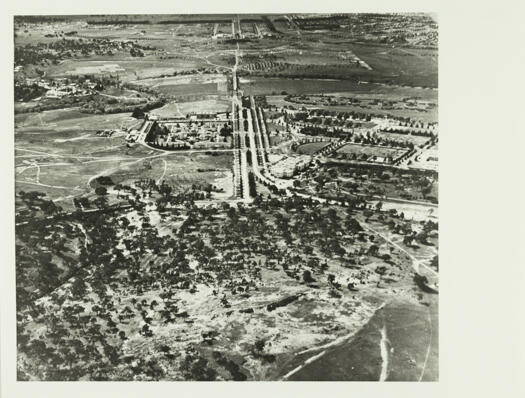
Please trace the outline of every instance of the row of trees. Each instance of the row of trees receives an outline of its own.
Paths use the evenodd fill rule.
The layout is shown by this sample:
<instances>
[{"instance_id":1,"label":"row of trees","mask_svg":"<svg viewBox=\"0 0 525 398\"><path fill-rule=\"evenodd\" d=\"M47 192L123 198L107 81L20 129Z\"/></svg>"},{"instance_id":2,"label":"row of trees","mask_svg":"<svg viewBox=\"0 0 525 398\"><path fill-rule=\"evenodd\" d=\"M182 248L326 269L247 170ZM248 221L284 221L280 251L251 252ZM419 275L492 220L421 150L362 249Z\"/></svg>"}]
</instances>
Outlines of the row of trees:
<instances>
[{"instance_id":1,"label":"row of trees","mask_svg":"<svg viewBox=\"0 0 525 398\"><path fill-rule=\"evenodd\" d=\"M143 117L144 113L157 108L164 106L168 100L164 97L159 97L152 100L146 100L139 98L135 101L125 99L121 99L113 97L108 97L101 95L91 95L86 97L80 108L81 111L86 113L105 114L132 112L132 116L140 118Z\"/></svg>"}]
</instances>

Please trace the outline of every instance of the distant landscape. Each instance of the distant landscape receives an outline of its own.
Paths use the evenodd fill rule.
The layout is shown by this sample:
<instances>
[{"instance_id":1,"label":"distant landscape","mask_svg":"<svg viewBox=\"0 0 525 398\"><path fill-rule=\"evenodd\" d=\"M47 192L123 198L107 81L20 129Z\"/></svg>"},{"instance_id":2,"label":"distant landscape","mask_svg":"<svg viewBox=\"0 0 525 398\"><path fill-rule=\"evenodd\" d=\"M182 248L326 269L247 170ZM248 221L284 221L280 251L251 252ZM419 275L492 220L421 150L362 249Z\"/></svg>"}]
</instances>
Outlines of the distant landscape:
<instances>
[{"instance_id":1,"label":"distant landscape","mask_svg":"<svg viewBox=\"0 0 525 398\"><path fill-rule=\"evenodd\" d=\"M17 371L18 381L321 381L438 381L439 221L438 26L431 14L285 14L16 16L14 22L14 107L16 246Z\"/></svg>"}]
</instances>

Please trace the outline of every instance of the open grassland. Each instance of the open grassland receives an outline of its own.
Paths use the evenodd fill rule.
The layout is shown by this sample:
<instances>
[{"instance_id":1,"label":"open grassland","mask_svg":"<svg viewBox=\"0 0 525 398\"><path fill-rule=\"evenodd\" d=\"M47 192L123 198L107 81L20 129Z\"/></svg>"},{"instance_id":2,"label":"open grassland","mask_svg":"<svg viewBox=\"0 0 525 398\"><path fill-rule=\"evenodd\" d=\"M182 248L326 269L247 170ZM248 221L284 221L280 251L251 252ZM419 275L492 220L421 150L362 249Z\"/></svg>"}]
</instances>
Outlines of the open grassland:
<instances>
[{"instance_id":1,"label":"open grassland","mask_svg":"<svg viewBox=\"0 0 525 398\"><path fill-rule=\"evenodd\" d=\"M92 57L85 59L68 59L57 65L49 66L48 71L48 77L65 77L73 75L117 73L123 82L127 82L141 79L157 77L164 74L167 75L182 71L189 71L206 66L205 62L196 59L176 58L172 59L160 60L156 57L147 57L139 59L126 55L128 56L102 57Z\"/></svg>"},{"instance_id":2,"label":"open grassland","mask_svg":"<svg viewBox=\"0 0 525 398\"><path fill-rule=\"evenodd\" d=\"M40 132L48 132L52 130L61 131L95 131L101 129L111 129L131 127L138 125L141 122L131 117L129 113L112 114L104 115L94 115L82 113L75 108L65 109L53 110L36 113L15 114L15 134L21 132L37 134Z\"/></svg>"},{"instance_id":3,"label":"open grassland","mask_svg":"<svg viewBox=\"0 0 525 398\"><path fill-rule=\"evenodd\" d=\"M353 44L351 46L352 51L374 69L378 77L383 76L388 79L397 84L405 84L413 86L420 86L437 87L438 79L438 74L437 67L438 63L437 56L437 51L433 50L415 49L390 48L382 46L377 46Z\"/></svg>"},{"instance_id":4,"label":"open grassland","mask_svg":"<svg viewBox=\"0 0 525 398\"><path fill-rule=\"evenodd\" d=\"M149 179L168 182L178 192L184 192L196 184L201 186L214 185L218 191L216 198L229 199L233 194L231 165L233 161L230 153L226 153L215 156L204 153L189 154L173 152L160 153L140 147L127 150L122 147L110 147L100 146L100 142L91 141L83 146L92 148L89 153L70 149L74 154L70 155L54 152L47 153L44 146L33 146L28 150L20 150L16 152L15 191L36 191L45 192L50 199L62 201L66 198L65 207L72 207L71 197L92 195L98 177L105 176L111 178L112 184L130 184L138 179Z\"/></svg>"},{"instance_id":5,"label":"open grassland","mask_svg":"<svg viewBox=\"0 0 525 398\"><path fill-rule=\"evenodd\" d=\"M291 376L289 380L304 381L310 380L367 381L378 381L383 376L386 381L419 381L436 380L438 376L438 315L437 302L433 302L429 308L418 304L407 302L391 303L378 311L362 329L346 342L323 352L318 359L307 365ZM386 352L381 353L381 347L382 341L387 348ZM311 357L315 357L312 352Z\"/></svg>"},{"instance_id":6,"label":"open grassland","mask_svg":"<svg viewBox=\"0 0 525 398\"><path fill-rule=\"evenodd\" d=\"M288 37L286 43L267 50L272 59L265 59L280 63L285 63L286 67L273 70L260 70L260 73L275 73L300 76L325 75L325 77L355 80L372 81L417 87L437 87L438 80L437 67L438 63L436 50L393 47L373 44L364 44L352 42L350 37L346 39L324 40L320 50L319 39L323 33L302 33L301 35ZM257 44L246 44L247 53L257 50ZM254 52L255 57L260 55Z\"/></svg>"},{"instance_id":7,"label":"open grassland","mask_svg":"<svg viewBox=\"0 0 525 398\"><path fill-rule=\"evenodd\" d=\"M95 134L97 130L136 126L141 123L127 114L101 115L84 115L75 110L46 111L40 114L24 114L16 116L15 151L15 164L16 192L35 190L46 192L53 199L90 194L93 189L93 181L99 176L110 176L114 183L128 183L140 178L163 179L171 182L174 187L184 191L194 183L211 184L224 189L224 195L231 196L230 176L232 163L231 154L224 153L214 156L203 153L188 154L173 152L169 153L159 152L137 144L131 148L126 146L123 133L118 133L110 137L100 137Z\"/></svg>"}]
</instances>

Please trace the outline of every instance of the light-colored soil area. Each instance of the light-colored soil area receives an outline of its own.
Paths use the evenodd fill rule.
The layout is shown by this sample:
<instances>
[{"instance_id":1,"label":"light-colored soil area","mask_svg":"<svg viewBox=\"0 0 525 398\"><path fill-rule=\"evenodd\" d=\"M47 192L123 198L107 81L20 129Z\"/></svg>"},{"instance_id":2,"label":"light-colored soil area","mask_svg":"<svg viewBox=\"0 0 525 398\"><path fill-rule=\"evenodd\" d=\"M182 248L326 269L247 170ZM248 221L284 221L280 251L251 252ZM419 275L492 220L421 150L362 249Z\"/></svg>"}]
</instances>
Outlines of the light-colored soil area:
<instances>
[{"instance_id":1,"label":"light-colored soil area","mask_svg":"<svg viewBox=\"0 0 525 398\"><path fill-rule=\"evenodd\" d=\"M179 76L160 78L143 79L136 81L136 83L150 87L158 87L166 85L175 85L196 84L219 83L226 84L226 76L221 74L207 74L203 75L195 75Z\"/></svg>"},{"instance_id":2,"label":"light-colored soil area","mask_svg":"<svg viewBox=\"0 0 525 398\"><path fill-rule=\"evenodd\" d=\"M413 159L411 166L431 170L438 170L438 166L439 152L437 146L433 146L432 148L426 149Z\"/></svg>"},{"instance_id":3,"label":"light-colored soil area","mask_svg":"<svg viewBox=\"0 0 525 398\"><path fill-rule=\"evenodd\" d=\"M163 117L186 117L187 114L194 112L198 114L207 114L231 111L231 101L224 99L220 96L215 99L208 99L196 101L184 102L176 101L170 102L160 108L155 109L150 112L153 115L157 115Z\"/></svg>"}]
</instances>

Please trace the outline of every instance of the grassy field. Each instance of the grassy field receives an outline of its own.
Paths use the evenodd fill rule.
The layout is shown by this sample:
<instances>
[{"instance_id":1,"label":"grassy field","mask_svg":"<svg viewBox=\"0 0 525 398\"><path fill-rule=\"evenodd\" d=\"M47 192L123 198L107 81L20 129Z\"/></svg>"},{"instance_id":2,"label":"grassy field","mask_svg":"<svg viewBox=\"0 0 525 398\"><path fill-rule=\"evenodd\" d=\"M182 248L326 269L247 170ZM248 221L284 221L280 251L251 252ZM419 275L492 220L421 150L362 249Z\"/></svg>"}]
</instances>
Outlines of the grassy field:
<instances>
[{"instance_id":1,"label":"grassy field","mask_svg":"<svg viewBox=\"0 0 525 398\"><path fill-rule=\"evenodd\" d=\"M382 367L386 366L386 381L425 381L438 379L438 318L437 303L433 303L430 308L412 303L392 303L377 312L365 326L348 342L337 347L327 350L325 354L293 375L290 380L300 381L313 380L350 381L379 381ZM392 348L388 353L388 362L384 362L381 353L380 345L382 336L382 329L388 338L387 347Z\"/></svg>"},{"instance_id":2,"label":"grassy field","mask_svg":"<svg viewBox=\"0 0 525 398\"><path fill-rule=\"evenodd\" d=\"M409 49L370 44L360 44L341 39L328 41L323 41L322 50L318 48L320 33L304 33L300 36L292 36L287 38L288 42L277 47L271 52L277 62L284 62L291 65L279 73L288 74L307 75L312 73L323 74L332 78L351 79L358 79L364 81L372 81L416 87L437 87L438 81L437 67L438 63L436 50L422 49ZM370 69L355 63L359 60L367 64ZM256 45L248 45L247 47L255 50Z\"/></svg>"},{"instance_id":3,"label":"grassy field","mask_svg":"<svg viewBox=\"0 0 525 398\"><path fill-rule=\"evenodd\" d=\"M215 83L226 83L226 76L222 74L206 74L202 75L198 74L196 75L186 75L169 77L159 78L153 78L143 79L135 82L152 88L168 85L200 84Z\"/></svg>"},{"instance_id":4,"label":"grassy field","mask_svg":"<svg viewBox=\"0 0 525 398\"><path fill-rule=\"evenodd\" d=\"M226 93L227 87L227 83L226 76L221 74L207 74L203 75L192 75L178 76L159 78L151 78L138 80L135 82L143 86L154 89L161 93L176 96L207 95L211 95L219 93L219 92Z\"/></svg>"},{"instance_id":5,"label":"grassy field","mask_svg":"<svg viewBox=\"0 0 525 398\"><path fill-rule=\"evenodd\" d=\"M313 79L298 79L276 78L252 77L248 78L241 78L241 83L243 91L247 94L252 95L259 95L263 94L270 95L276 95L280 94L284 91L289 94L316 93L322 93L337 92L353 90L359 90L359 86L356 82L348 81Z\"/></svg>"},{"instance_id":6,"label":"grassy field","mask_svg":"<svg viewBox=\"0 0 525 398\"><path fill-rule=\"evenodd\" d=\"M137 125L140 122L131 117L129 113L112 114L104 115L93 115L79 112L77 109L72 108L68 109L52 110L38 113L15 114L15 132L29 132L33 130L37 132L48 132L54 129L60 131L95 131L99 129L109 128L130 127Z\"/></svg>"},{"instance_id":7,"label":"grassy field","mask_svg":"<svg viewBox=\"0 0 525 398\"><path fill-rule=\"evenodd\" d=\"M438 168L439 151L437 145L423 151L420 156L419 156L414 160L413 165L417 167L427 168L428 169L437 170Z\"/></svg>"},{"instance_id":8,"label":"grassy field","mask_svg":"<svg viewBox=\"0 0 525 398\"><path fill-rule=\"evenodd\" d=\"M213 184L224 192L216 194L216 198L227 199L233 196L231 165L233 161L230 153L213 156L202 153L188 154L174 152L161 154L138 147L130 151L121 146L119 151L116 147L109 150L102 148L97 152L92 152L88 155L83 153L76 155L65 155L59 154L45 155L41 152L16 151L16 192L34 190L46 193L49 198L60 201L68 199L60 205L72 208L71 197L76 196L92 196L95 178L101 176L109 176L113 183L130 184L138 179L149 178L158 181L166 181L177 191L185 191L195 184ZM91 141L89 145L92 149L97 143Z\"/></svg>"},{"instance_id":9,"label":"grassy field","mask_svg":"<svg viewBox=\"0 0 525 398\"><path fill-rule=\"evenodd\" d=\"M164 117L181 117L191 112L200 113L216 113L230 111L231 109L231 101L225 97L216 97L218 98L206 99L195 101L182 102L176 101L170 102L160 108L152 110L150 113L154 115L158 115Z\"/></svg>"},{"instance_id":10,"label":"grassy field","mask_svg":"<svg viewBox=\"0 0 525 398\"><path fill-rule=\"evenodd\" d=\"M202 95L213 95L219 93L219 85L216 83L206 83L202 84L196 83L198 84L192 84L172 85L168 84L160 86L157 89L158 92L169 95L174 96Z\"/></svg>"},{"instance_id":11,"label":"grassy field","mask_svg":"<svg viewBox=\"0 0 525 398\"><path fill-rule=\"evenodd\" d=\"M140 122L126 114L102 115L84 115L75 110L46 111L40 114L24 114L16 116L15 143L15 192L35 190L46 192L50 198L56 199L67 198L66 206L72 205L70 196L91 195L93 188L91 182L98 176L105 175L111 177L115 183L128 183L141 178L164 179L169 181L180 190L188 189L194 183L212 183L225 190L224 196L231 196L231 186L230 182L232 158L228 152L214 157L203 153L191 154L158 152L139 145L130 148L126 146L123 133L109 137L99 137L94 133L100 129L111 129L136 126Z\"/></svg>"},{"instance_id":12,"label":"grassy field","mask_svg":"<svg viewBox=\"0 0 525 398\"><path fill-rule=\"evenodd\" d=\"M84 25L75 23L45 24L34 24L26 29L19 29L15 41L17 45L48 43L55 41L57 37L49 38L44 35L62 32L78 32L70 38L87 40L94 39L105 39L121 41L133 41L141 45L155 48L143 57L132 57L129 52L118 52L111 55L93 55L62 60L56 65L45 65L46 77L59 77L77 74L96 73L118 73L122 81L127 81L184 71L189 71L210 65L202 59L212 48L207 37L211 31L213 25L209 24L173 25L140 25L134 26ZM33 68L27 67L28 72Z\"/></svg>"},{"instance_id":13,"label":"grassy field","mask_svg":"<svg viewBox=\"0 0 525 398\"><path fill-rule=\"evenodd\" d=\"M167 59L160 60L157 56L150 56L142 58L135 58L128 55L119 55L111 57L109 56L103 57L92 57L80 59L71 59L65 60L59 64L48 67L47 75L50 77L66 77L72 75L115 73L118 71L120 79L124 82L133 81L139 79L152 78L164 74L170 75L176 72L193 70L201 67L205 67L206 63L198 59L181 58Z\"/></svg>"},{"instance_id":14,"label":"grassy field","mask_svg":"<svg viewBox=\"0 0 525 398\"><path fill-rule=\"evenodd\" d=\"M415 86L424 86L437 87L438 82L437 59L437 51L433 50L392 48L368 45L352 44L350 47L355 54L373 68L376 75L380 76L389 77L395 84L405 84Z\"/></svg>"},{"instance_id":15,"label":"grassy field","mask_svg":"<svg viewBox=\"0 0 525 398\"><path fill-rule=\"evenodd\" d=\"M297 147L296 152L300 154L312 154L317 151L323 148L329 144L329 142L311 142L313 143L309 143L303 144Z\"/></svg>"},{"instance_id":16,"label":"grassy field","mask_svg":"<svg viewBox=\"0 0 525 398\"><path fill-rule=\"evenodd\" d=\"M215 156L202 153L197 153L193 154L172 152L167 155L149 158L143 160L130 162L109 175L115 183L129 183L139 178L150 178L158 181L162 179L170 185L177 191L182 192L188 189L195 184L212 184L224 189L224 194L218 196L222 198L230 198L233 194L232 185L228 182L232 177L231 167L233 162L232 156L229 153L219 154Z\"/></svg>"}]
</instances>

